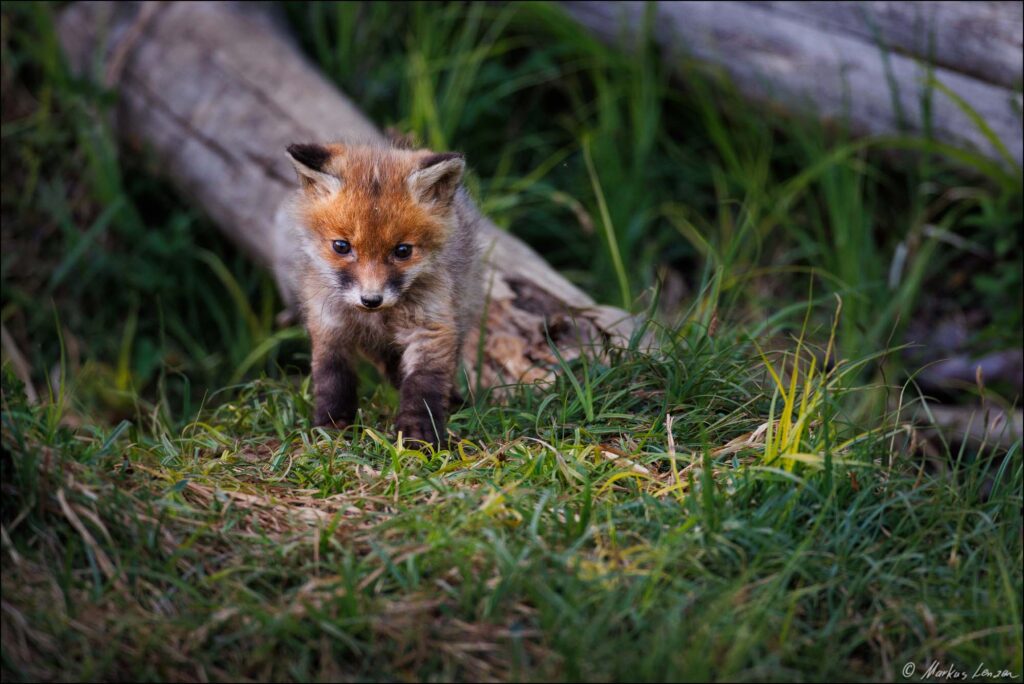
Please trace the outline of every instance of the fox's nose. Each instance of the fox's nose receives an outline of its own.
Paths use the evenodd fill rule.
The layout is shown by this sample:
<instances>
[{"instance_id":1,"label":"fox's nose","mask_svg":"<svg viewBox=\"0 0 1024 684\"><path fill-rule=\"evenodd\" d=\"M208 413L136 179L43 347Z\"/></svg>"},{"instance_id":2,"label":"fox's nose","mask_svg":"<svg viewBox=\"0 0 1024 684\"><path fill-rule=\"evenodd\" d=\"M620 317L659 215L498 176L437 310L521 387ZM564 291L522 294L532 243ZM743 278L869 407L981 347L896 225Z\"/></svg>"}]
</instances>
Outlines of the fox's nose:
<instances>
[{"instance_id":1,"label":"fox's nose","mask_svg":"<svg viewBox=\"0 0 1024 684\"><path fill-rule=\"evenodd\" d=\"M383 295L360 295L361 302L366 308L373 309L379 307L383 301Z\"/></svg>"}]
</instances>

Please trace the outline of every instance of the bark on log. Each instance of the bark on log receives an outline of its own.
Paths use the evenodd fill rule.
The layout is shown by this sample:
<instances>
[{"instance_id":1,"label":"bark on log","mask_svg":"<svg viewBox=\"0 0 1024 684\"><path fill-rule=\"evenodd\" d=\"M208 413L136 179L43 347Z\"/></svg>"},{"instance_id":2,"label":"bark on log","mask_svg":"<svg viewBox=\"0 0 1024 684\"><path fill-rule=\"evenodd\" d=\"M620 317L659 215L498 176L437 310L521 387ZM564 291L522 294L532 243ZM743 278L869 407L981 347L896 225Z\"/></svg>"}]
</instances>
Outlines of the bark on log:
<instances>
[{"instance_id":1,"label":"bark on log","mask_svg":"<svg viewBox=\"0 0 1024 684\"><path fill-rule=\"evenodd\" d=\"M1024 42L1024 6L1021 2L943 1L907 2L899 1L845 2L798 1L771 1L756 3L827 30L859 38L870 43L878 42L896 52L915 57L956 72L974 77L981 81L1012 89L1021 87L1023 63L1021 53Z\"/></svg>"},{"instance_id":2,"label":"bark on log","mask_svg":"<svg viewBox=\"0 0 1024 684\"><path fill-rule=\"evenodd\" d=\"M920 97L928 72L977 111L997 135L1018 167L1022 162L1021 76L1022 16L1021 3L925 2L912 3L770 2L717 1L713 2L663 2L656 5L653 36L674 63L689 57L724 68L742 93L754 99L779 102L789 109L803 109L809 101L822 117L835 119L847 114L853 131L865 135L899 133L905 126L920 132L925 119ZM570 16L608 42L635 35L643 23L644 3L606 1L561 3ZM932 132L938 141L976 150L1003 163L1009 163L957 103L941 92L931 93Z\"/></svg>"},{"instance_id":3,"label":"bark on log","mask_svg":"<svg viewBox=\"0 0 1024 684\"><path fill-rule=\"evenodd\" d=\"M170 3L77 3L64 10L58 22L59 37L72 67L82 72L92 67L99 52L102 73L97 75L116 87L120 97L114 116L118 133L129 145L150 147L174 184L207 212L226 235L277 276L278 286L286 303L295 301L281 274L283 251L275 246L283 228L282 203L296 183L284 150L289 143L313 141L380 141L383 135L303 56L283 25L265 6L232 3L174 2ZM546 329L565 356L572 358L583 344L629 338L634 323L623 310L599 305L554 270L526 244L484 219L481 223L488 275L481 287L490 288L480 381L483 386L548 378L556 361L547 344ZM464 348L464 365L474 384L479 335L472 333Z\"/></svg>"},{"instance_id":4,"label":"bark on log","mask_svg":"<svg viewBox=\"0 0 1024 684\"><path fill-rule=\"evenodd\" d=\"M910 412L912 421L919 426L922 434L927 437L939 432L957 448L961 442L966 442L975 447L983 443L1009 449L1024 436L1024 414L1020 409L1010 410L998 407L978 407L943 406L929 402L927 406L918 406Z\"/></svg>"}]
</instances>

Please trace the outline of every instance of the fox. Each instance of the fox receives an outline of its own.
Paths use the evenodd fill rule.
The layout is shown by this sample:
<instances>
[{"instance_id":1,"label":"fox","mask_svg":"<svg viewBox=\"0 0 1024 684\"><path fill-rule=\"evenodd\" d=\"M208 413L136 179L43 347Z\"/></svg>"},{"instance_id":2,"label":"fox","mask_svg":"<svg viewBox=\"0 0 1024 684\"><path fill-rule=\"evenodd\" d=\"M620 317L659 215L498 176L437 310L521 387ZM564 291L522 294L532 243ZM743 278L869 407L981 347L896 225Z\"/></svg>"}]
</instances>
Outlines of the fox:
<instances>
[{"instance_id":1,"label":"fox","mask_svg":"<svg viewBox=\"0 0 1024 684\"><path fill-rule=\"evenodd\" d=\"M456 371L466 333L481 309L479 218L462 183L466 160L461 153L413 149L388 143L300 143L286 148L299 180L290 200L291 273L298 299L298 309L311 342L311 369L314 399L314 426L343 429L353 424L358 407L357 378L353 367L359 356L372 362L399 391L399 405L395 425L403 439L440 448L446 440L446 425L452 403L460 397L455 389Z\"/></svg>"}]
</instances>

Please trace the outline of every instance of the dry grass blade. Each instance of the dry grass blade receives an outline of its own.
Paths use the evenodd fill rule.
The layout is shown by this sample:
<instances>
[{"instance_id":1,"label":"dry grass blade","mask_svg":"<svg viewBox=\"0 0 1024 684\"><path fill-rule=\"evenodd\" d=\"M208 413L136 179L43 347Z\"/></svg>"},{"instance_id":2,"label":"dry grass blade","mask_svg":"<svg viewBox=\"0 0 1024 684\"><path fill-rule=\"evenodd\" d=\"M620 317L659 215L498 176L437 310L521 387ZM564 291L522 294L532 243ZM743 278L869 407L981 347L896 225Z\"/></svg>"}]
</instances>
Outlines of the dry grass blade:
<instances>
[{"instance_id":1,"label":"dry grass blade","mask_svg":"<svg viewBox=\"0 0 1024 684\"><path fill-rule=\"evenodd\" d=\"M714 457L729 455L740 452L747 449L763 449L765 441L764 439L769 427L777 428L778 421L766 422L753 431L735 438L727 443L723 446L715 449L711 452Z\"/></svg>"},{"instance_id":2,"label":"dry grass blade","mask_svg":"<svg viewBox=\"0 0 1024 684\"><path fill-rule=\"evenodd\" d=\"M108 579L118 586L122 586L119 572L110 559L106 552L100 547L66 499L63 488L56 491L56 498L65 517L71 525L79 534L92 553L100 569Z\"/></svg>"}]
</instances>

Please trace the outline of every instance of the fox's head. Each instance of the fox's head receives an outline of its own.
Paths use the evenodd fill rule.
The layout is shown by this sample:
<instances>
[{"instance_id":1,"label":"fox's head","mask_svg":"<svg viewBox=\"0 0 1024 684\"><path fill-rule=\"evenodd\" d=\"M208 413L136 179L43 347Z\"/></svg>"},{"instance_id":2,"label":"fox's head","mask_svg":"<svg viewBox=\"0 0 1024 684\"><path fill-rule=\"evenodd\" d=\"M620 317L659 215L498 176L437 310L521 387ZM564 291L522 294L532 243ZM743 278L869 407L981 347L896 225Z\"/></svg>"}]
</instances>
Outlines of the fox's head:
<instances>
[{"instance_id":1,"label":"fox's head","mask_svg":"<svg viewBox=\"0 0 1024 684\"><path fill-rule=\"evenodd\" d=\"M299 177L301 192L296 206L304 231L305 247L328 288L338 288L332 292L347 304L366 310L382 310L397 304L417 279L429 273L453 226L453 203L465 165L461 154L365 146L294 144L287 149Z\"/></svg>"}]
</instances>

